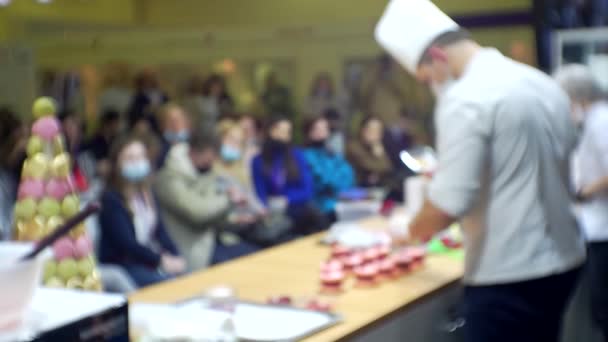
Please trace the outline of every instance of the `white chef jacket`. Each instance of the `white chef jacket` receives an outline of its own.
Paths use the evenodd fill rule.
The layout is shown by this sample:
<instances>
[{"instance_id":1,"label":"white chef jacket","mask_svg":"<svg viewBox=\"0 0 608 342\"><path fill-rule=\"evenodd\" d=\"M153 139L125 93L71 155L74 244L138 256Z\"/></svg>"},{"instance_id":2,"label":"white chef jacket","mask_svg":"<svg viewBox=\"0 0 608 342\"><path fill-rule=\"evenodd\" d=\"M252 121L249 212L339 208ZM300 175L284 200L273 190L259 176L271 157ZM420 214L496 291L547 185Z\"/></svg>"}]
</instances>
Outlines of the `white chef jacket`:
<instances>
[{"instance_id":1,"label":"white chef jacket","mask_svg":"<svg viewBox=\"0 0 608 342\"><path fill-rule=\"evenodd\" d=\"M491 285L531 280L571 270L582 264L585 258L584 242L570 206L569 175L569 156L576 143L575 129L570 118L568 97L553 80L535 69L506 58L494 49L482 49L474 57L460 78L439 99L435 115L439 164L438 169L429 187L428 196L432 203L452 216L461 218L466 252L465 285Z\"/></svg>"},{"instance_id":2,"label":"white chef jacket","mask_svg":"<svg viewBox=\"0 0 608 342\"><path fill-rule=\"evenodd\" d=\"M608 102L601 101L595 104L589 109L580 141L573 160L573 168L574 182L577 189L581 189L594 183L604 177L608 176ZM579 218L588 241L608 241L608 193L602 193L579 206Z\"/></svg>"}]
</instances>

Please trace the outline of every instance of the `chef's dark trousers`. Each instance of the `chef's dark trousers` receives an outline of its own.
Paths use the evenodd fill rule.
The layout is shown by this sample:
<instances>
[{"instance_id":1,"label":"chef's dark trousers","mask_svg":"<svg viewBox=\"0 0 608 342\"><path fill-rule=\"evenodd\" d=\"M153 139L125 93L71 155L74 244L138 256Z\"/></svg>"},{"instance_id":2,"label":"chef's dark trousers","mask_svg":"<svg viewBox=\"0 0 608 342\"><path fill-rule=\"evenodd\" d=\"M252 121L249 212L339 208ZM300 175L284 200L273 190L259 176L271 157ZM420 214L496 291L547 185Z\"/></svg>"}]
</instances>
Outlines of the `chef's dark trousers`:
<instances>
[{"instance_id":1,"label":"chef's dark trousers","mask_svg":"<svg viewBox=\"0 0 608 342\"><path fill-rule=\"evenodd\" d=\"M608 341L608 242L593 242L588 244L588 260L586 272L588 272L590 288L592 317L595 323L601 330L604 336L604 341Z\"/></svg>"},{"instance_id":2,"label":"chef's dark trousers","mask_svg":"<svg viewBox=\"0 0 608 342\"><path fill-rule=\"evenodd\" d=\"M580 269L544 278L515 283L487 286L465 286L465 342L558 342L561 329L562 318L567 304L575 288Z\"/></svg>"}]
</instances>

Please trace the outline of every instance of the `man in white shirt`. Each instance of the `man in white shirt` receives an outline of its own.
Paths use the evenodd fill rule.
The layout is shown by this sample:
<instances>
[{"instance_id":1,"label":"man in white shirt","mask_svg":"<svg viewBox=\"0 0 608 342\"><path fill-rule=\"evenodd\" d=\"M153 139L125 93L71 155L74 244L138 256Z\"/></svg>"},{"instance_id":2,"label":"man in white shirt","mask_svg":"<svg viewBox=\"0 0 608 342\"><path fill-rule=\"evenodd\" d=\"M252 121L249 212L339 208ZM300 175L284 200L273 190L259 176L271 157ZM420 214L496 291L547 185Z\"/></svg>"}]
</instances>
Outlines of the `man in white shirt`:
<instances>
[{"instance_id":1,"label":"man in white shirt","mask_svg":"<svg viewBox=\"0 0 608 342\"><path fill-rule=\"evenodd\" d=\"M553 80L536 70L505 57L494 49L482 48L452 21L428 0L391 0L376 30L376 37L380 44L421 82L430 86L437 98L435 117L439 166L431 182L423 208L410 224L410 236L415 240L426 240L458 219L461 223L465 239L466 258L465 275L465 335L468 342L557 341L564 309L577 281L579 270L585 259L584 243L570 206L569 177L569 156L576 143L576 131L570 118L568 97Z\"/></svg>"},{"instance_id":2,"label":"man in white shirt","mask_svg":"<svg viewBox=\"0 0 608 342\"><path fill-rule=\"evenodd\" d=\"M588 254L587 273L590 278L591 294L592 299L591 304L593 318L604 334L604 339L608 341L608 186L608 102L602 98L602 89L589 68L582 65L568 65L559 69L554 76L571 98L573 118L582 126L582 132L573 162L573 183L577 190L577 196L580 202L579 218L588 242Z\"/></svg>"}]
</instances>

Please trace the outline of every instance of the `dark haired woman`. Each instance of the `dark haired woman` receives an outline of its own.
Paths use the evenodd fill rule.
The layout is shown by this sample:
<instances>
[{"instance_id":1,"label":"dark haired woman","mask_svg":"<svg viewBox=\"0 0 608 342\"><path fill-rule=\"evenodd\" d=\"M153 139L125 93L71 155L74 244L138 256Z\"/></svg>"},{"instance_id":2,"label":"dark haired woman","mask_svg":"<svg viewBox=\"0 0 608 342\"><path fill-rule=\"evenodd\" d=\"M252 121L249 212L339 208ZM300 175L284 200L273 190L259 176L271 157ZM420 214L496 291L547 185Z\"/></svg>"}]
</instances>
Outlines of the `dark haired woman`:
<instances>
[{"instance_id":1,"label":"dark haired woman","mask_svg":"<svg viewBox=\"0 0 608 342\"><path fill-rule=\"evenodd\" d=\"M273 207L272 202L283 198L287 203L287 213L294 222L296 227L294 233L305 234L327 228L327 223L320 211L313 205L314 189L312 176L302 152L298 149L292 146L292 123L287 119L279 117L271 120L266 128L265 139L261 153L252 162L252 172L256 191L261 201L268 206Z\"/></svg>"},{"instance_id":2,"label":"dark haired woman","mask_svg":"<svg viewBox=\"0 0 608 342\"><path fill-rule=\"evenodd\" d=\"M361 123L359 130L358 135L349 142L347 150L347 155L348 159L356 171L358 185L366 187L381 187L392 186L394 182L393 171L393 166L383 145L384 125L379 119L372 117L367 117Z\"/></svg>"},{"instance_id":3,"label":"dark haired woman","mask_svg":"<svg viewBox=\"0 0 608 342\"><path fill-rule=\"evenodd\" d=\"M102 210L99 216L101 231L99 258L102 263L115 265L123 267L140 287L149 285L166 280L185 271L185 261L180 256L174 243L166 231L151 188L150 177L152 168L147 149L140 139L132 137L123 137L113 145L110 156L111 168L111 180L110 189L102 196Z\"/></svg>"},{"instance_id":4,"label":"dark haired woman","mask_svg":"<svg viewBox=\"0 0 608 342\"><path fill-rule=\"evenodd\" d=\"M305 123L304 132L307 145L304 154L313 176L315 191L314 200L317 207L331 220L335 220L335 209L339 193L355 186L355 179L354 172L350 164L341 156L333 152L329 147L328 142L331 134L329 121L321 116L318 117L312 118Z\"/></svg>"}]
</instances>

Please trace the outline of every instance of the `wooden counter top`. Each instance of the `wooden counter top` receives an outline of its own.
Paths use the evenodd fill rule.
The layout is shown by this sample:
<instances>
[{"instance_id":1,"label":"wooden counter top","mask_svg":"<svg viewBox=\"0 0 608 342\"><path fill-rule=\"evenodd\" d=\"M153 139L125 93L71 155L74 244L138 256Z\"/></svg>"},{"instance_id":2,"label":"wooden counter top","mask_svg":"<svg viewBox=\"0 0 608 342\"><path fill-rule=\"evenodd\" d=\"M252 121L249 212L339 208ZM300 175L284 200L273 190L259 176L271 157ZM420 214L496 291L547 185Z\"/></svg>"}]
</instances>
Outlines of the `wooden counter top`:
<instances>
[{"instance_id":1,"label":"wooden counter top","mask_svg":"<svg viewBox=\"0 0 608 342\"><path fill-rule=\"evenodd\" d=\"M319 284L319 263L328 257L329 249L318 242L323 234L317 234L231 262L169 282L141 290L130 296L129 302L144 302L167 303L182 300L203 293L209 286L226 285L236 288L240 298L252 301L264 302L271 296L288 295L294 298L318 296ZM384 282L374 289L353 289L351 283L347 283L345 293L338 296L322 296L333 303L334 311L344 316L343 323L310 337L307 341L334 341L348 337L409 306L460 279L463 273L463 262L440 256L427 257L426 265L419 270L396 281ZM376 227L387 226L388 222L382 218L372 218L361 223L367 226Z\"/></svg>"}]
</instances>

